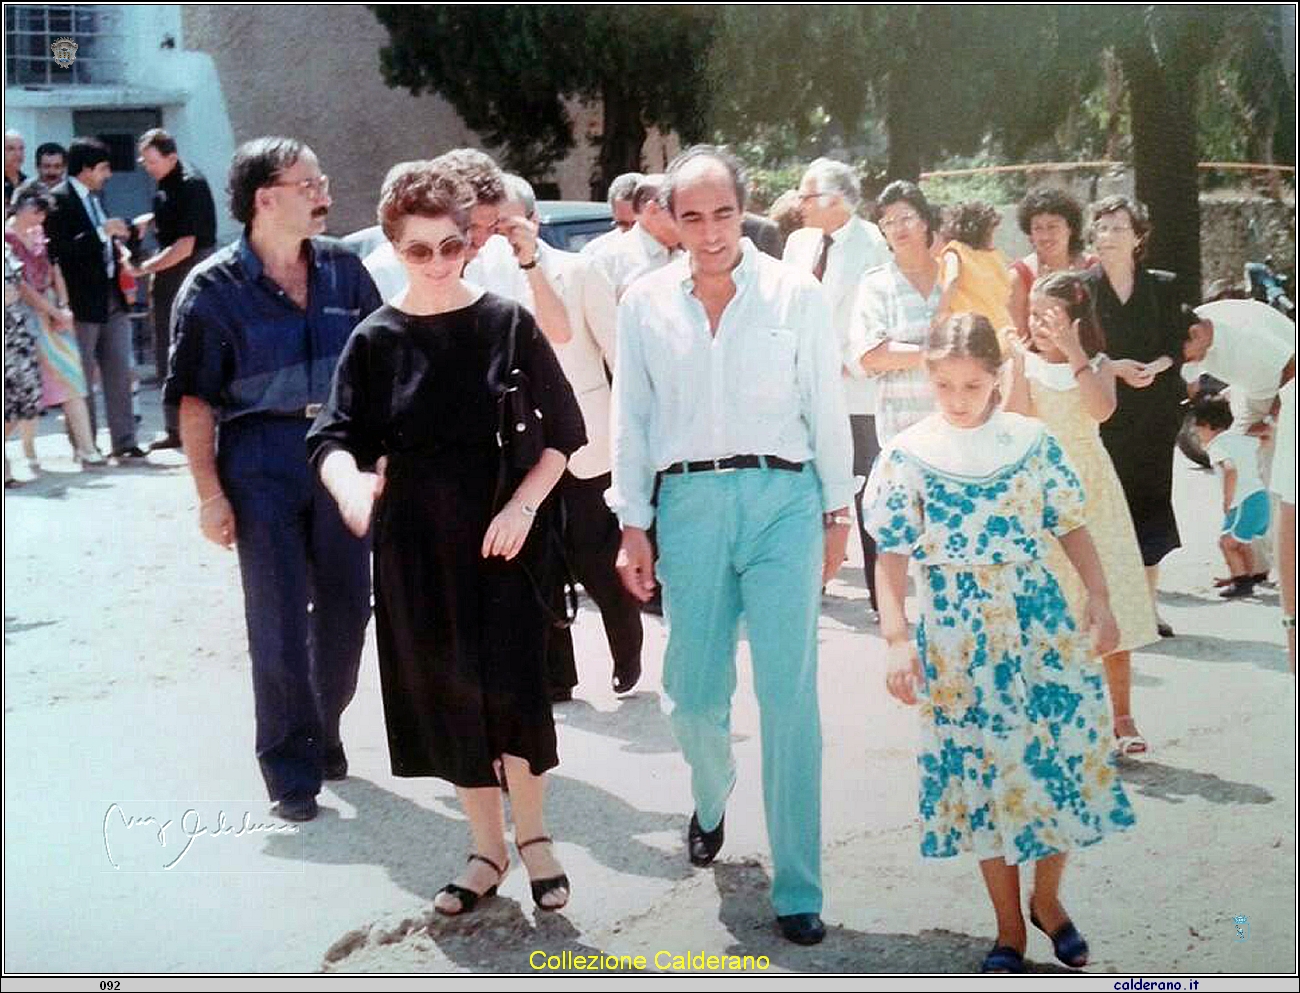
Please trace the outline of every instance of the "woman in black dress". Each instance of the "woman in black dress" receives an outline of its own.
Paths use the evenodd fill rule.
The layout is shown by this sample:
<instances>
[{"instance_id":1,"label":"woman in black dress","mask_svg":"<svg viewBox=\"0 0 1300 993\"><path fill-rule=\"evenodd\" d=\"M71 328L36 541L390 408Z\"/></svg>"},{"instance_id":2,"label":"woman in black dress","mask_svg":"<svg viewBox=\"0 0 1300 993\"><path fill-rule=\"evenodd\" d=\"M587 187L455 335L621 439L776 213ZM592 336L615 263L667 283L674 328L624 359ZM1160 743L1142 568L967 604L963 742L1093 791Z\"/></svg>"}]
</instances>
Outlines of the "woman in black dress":
<instances>
[{"instance_id":1,"label":"woman in black dress","mask_svg":"<svg viewBox=\"0 0 1300 993\"><path fill-rule=\"evenodd\" d=\"M586 442L580 411L549 346L526 309L461 281L473 191L459 176L431 162L398 165L385 181L379 208L380 222L409 273L409 289L358 325L339 360L329 400L308 436L309 453L352 531L364 535L374 510L374 575L379 662L392 768L396 776L436 776L454 783L473 835L473 853L462 873L435 898L435 909L450 915L471 910L480 897L493 894L508 866L498 767L509 784L515 836L539 908L556 909L568 901L569 883L551 849L543 821L544 772L558 763L544 660L547 623L532 581L544 571L546 499L565 469L568 455ZM530 380L533 404L541 411L545 449L535 466L498 497L497 398L492 384L499 381L512 331L516 365Z\"/></svg>"},{"instance_id":2,"label":"woman in black dress","mask_svg":"<svg viewBox=\"0 0 1300 993\"><path fill-rule=\"evenodd\" d=\"M1181 544L1172 502L1173 452L1182 421L1186 387L1180 373L1189 320L1184 317L1172 274L1139 266L1150 226L1144 205L1125 196L1111 196L1092 205L1092 240L1100 262L1086 273L1116 375L1117 408L1100 427L1101 438L1113 462L1131 512L1154 604L1160 561ZM1126 660L1121 671L1114 671L1108 658L1107 673L1115 716L1115 731L1125 755L1146 753L1148 745L1138 732L1130 711L1130 668ZM1170 636L1173 629L1157 618L1160 634Z\"/></svg>"}]
</instances>

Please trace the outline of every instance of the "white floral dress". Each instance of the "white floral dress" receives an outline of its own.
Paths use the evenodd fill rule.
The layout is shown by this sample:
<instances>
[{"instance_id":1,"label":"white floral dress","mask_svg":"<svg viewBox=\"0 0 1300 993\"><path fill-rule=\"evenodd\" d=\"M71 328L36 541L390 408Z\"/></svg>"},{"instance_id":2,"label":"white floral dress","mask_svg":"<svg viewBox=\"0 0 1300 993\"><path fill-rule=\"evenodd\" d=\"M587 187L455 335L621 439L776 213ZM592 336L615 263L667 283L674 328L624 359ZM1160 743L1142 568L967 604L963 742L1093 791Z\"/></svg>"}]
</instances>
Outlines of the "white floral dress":
<instances>
[{"instance_id":1,"label":"white floral dress","mask_svg":"<svg viewBox=\"0 0 1300 993\"><path fill-rule=\"evenodd\" d=\"M965 851L1018 864L1096 842L1106 833L1130 827L1135 818L1112 764L1110 712L1102 672L1057 583L1042 561L1048 543L1084 524L1082 486L1055 438L1036 421L997 411L983 427L962 433L935 414L899 435L878 460L867 491L868 523L881 553L909 554L920 566L917 644L924 671L919 769L923 856L946 857ZM963 446L984 458L1000 447L1009 449L1010 460L978 476L942 470L923 455ZM935 435L946 430L954 435L936 447Z\"/></svg>"}]
</instances>

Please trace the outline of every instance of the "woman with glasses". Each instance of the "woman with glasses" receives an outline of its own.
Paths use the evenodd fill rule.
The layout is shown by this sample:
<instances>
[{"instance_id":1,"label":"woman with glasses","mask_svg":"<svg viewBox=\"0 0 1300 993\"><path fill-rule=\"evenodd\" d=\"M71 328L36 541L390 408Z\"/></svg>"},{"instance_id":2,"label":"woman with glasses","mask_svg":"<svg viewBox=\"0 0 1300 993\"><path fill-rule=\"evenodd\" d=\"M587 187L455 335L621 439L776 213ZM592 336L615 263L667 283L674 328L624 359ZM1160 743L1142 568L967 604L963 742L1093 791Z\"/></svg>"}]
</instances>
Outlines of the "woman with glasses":
<instances>
[{"instance_id":1,"label":"woman with glasses","mask_svg":"<svg viewBox=\"0 0 1300 993\"><path fill-rule=\"evenodd\" d=\"M1150 230L1146 207L1132 198L1116 195L1092 204L1091 237L1099 262L1086 276L1116 375L1116 410L1100 427L1101 437L1121 482L1136 531L1154 604L1160 560L1181 544L1172 502L1173 452L1182 422L1186 387L1180 373L1187 330L1196 316L1185 317L1172 274L1143 268L1140 263ZM1119 664L1107 658L1107 673L1120 755L1139 755L1148 752L1148 743L1138 731L1130 710L1130 667L1126 658ZM1172 636L1172 628L1158 620L1160 635Z\"/></svg>"},{"instance_id":2,"label":"woman with glasses","mask_svg":"<svg viewBox=\"0 0 1300 993\"><path fill-rule=\"evenodd\" d=\"M940 303L939 264L933 254L934 214L922 191L913 183L896 180L884 188L877 201L878 225L891 249L892 259L883 266L867 271L861 279L850 330L850 349L857 357L857 362L847 366L853 374L878 376L876 431L882 449L897 434L935 410L932 390L924 369L923 347Z\"/></svg>"},{"instance_id":3,"label":"woman with glasses","mask_svg":"<svg viewBox=\"0 0 1300 993\"><path fill-rule=\"evenodd\" d=\"M516 843L539 909L556 910L568 901L569 882L555 857L543 820L544 773L559 763L545 665L546 620L533 579L542 574L547 497L564 472L568 455L586 442L581 414L550 347L528 311L462 280L473 191L463 179L426 161L395 166L382 187L378 219L409 275L409 287L357 326L340 359L328 401L307 438L310 455L351 530L364 535L374 514L374 577L378 651L392 770L396 776L434 776L453 782L469 823L473 848L464 869L435 899L435 909L449 916L471 911L479 899L494 894L510 863L503 828L502 786L508 784ZM513 338L513 363L527 378L532 402L540 412L545 449L534 467L499 491L498 404L492 384L501 376Z\"/></svg>"}]
</instances>

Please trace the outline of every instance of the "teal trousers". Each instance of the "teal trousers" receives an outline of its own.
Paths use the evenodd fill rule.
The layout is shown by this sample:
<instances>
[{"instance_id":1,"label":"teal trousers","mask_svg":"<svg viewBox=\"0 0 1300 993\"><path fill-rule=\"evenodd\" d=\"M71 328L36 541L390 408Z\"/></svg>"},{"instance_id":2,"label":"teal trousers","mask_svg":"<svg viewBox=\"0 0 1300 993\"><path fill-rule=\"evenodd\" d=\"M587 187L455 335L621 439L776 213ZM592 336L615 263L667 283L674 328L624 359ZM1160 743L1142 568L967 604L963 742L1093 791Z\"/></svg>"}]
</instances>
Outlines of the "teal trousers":
<instances>
[{"instance_id":1,"label":"teal trousers","mask_svg":"<svg viewBox=\"0 0 1300 993\"><path fill-rule=\"evenodd\" d=\"M760 713L764 803L774 871L772 900L778 915L821 911L820 861L821 736L817 689L817 628L823 548L820 485L811 465L800 472L761 468L662 476L657 505L659 559L657 565L669 631L662 683L672 706L670 723L691 770L693 796L701 828L711 831L721 820L736 777L730 737L731 700L736 686L736 650L740 618L744 618L752 656L754 686Z\"/></svg>"}]
</instances>

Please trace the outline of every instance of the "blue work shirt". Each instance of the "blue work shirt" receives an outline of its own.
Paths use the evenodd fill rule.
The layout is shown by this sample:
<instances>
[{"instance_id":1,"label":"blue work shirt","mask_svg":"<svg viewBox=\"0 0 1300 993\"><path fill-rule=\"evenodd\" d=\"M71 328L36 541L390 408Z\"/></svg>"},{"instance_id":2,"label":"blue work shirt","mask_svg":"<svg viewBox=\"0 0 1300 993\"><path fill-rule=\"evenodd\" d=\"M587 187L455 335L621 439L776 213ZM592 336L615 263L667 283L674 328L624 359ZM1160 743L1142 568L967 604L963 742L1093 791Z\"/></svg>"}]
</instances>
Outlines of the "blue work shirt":
<instances>
[{"instance_id":1,"label":"blue work shirt","mask_svg":"<svg viewBox=\"0 0 1300 993\"><path fill-rule=\"evenodd\" d=\"M336 240L316 237L308 241L308 307L303 311L264 271L264 267L243 236L195 267L183 284L174 304L173 329L174 348L164 392L165 403L178 404L185 395L200 398L211 406L222 424L252 414L302 415L307 405L325 402L337 361L353 329L383 303L373 282L358 257Z\"/></svg>"}]
</instances>

